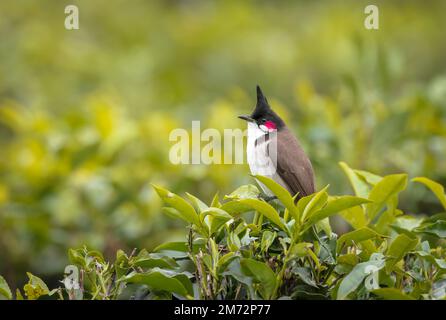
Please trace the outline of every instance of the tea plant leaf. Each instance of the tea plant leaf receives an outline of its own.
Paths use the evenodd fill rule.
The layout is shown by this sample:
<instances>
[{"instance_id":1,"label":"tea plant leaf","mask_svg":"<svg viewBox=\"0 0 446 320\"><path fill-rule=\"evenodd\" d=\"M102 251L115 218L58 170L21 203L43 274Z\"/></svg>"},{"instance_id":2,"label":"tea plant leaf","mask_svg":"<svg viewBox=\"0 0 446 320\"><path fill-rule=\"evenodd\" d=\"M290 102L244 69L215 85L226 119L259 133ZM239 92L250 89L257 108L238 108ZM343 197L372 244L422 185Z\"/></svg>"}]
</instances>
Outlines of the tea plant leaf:
<instances>
[{"instance_id":1,"label":"tea plant leaf","mask_svg":"<svg viewBox=\"0 0 446 320\"><path fill-rule=\"evenodd\" d=\"M50 291L44 281L38 277L29 272L27 272L28 277L29 279L28 283L24 286L25 295L27 296L29 300L34 300L39 298L40 296L47 295L51 292Z\"/></svg>"},{"instance_id":2,"label":"tea plant leaf","mask_svg":"<svg viewBox=\"0 0 446 320\"><path fill-rule=\"evenodd\" d=\"M254 209L250 206L246 204L241 203L239 200L234 200L225 203L219 208L221 209L228 213L232 216L236 216L243 213L248 212L253 210Z\"/></svg>"},{"instance_id":3,"label":"tea plant leaf","mask_svg":"<svg viewBox=\"0 0 446 320\"><path fill-rule=\"evenodd\" d=\"M337 197L332 200L328 201L327 205L310 216L307 223L311 225L318 221L329 217L334 214L341 212L345 210L365 203L369 203L370 200L363 198L352 196L340 196L342 197Z\"/></svg>"},{"instance_id":4,"label":"tea plant leaf","mask_svg":"<svg viewBox=\"0 0 446 320\"><path fill-rule=\"evenodd\" d=\"M144 284L148 286L153 290L158 291L165 291L178 294L184 297L188 298L192 298L193 294L193 290L192 283L186 275L178 273L171 272L157 268L155 268L145 273L139 273L133 272L121 279L121 281L128 283L133 283Z\"/></svg>"},{"instance_id":5,"label":"tea plant leaf","mask_svg":"<svg viewBox=\"0 0 446 320\"><path fill-rule=\"evenodd\" d=\"M162 200L169 205L174 208L182 215L183 219L190 223L200 226L201 224L198 218L197 212L195 210L192 205L179 196L161 187L154 185L152 185Z\"/></svg>"},{"instance_id":6,"label":"tea plant leaf","mask_svg":"<svg viewBox=\"0 0 446 320\"><path fill-rule=\"evenodd\" d=\"M147 256L139 257L135 260L131 262L131 266L132 265L136 267L147 268L154 268L156 267L168 269L172 269L178 267L178 265L175 260L169 257L165 256L155 253L150 253L152 254L147 254Z\"/></svg>"},{"instance_id":7,"label":"tea plant leaf","mask_svg":"<svg viewBox=\"0 0 446 320\"><path fill-rule=\"evenodd\" d=\"M83 256L79 251L80 250L69 249L68 252L69 261L74 264L81 267L85 268L87 267L87 263L84 257Z\"/></svg>"},{"instance_id":8,"label":"tea plant leaf","mask_svg":"<svg viewBox=\"0 0 446 320\"><path fill-rule=\"evenodd\" d=\"M239 200L240 203L243 204L250 206L253 209L257 211L262 214L272 222L278 226L278 227L287 232L288 231L281 219L278 212L270 205L267 203L263 201L255 199L245 199L243 200Z\"/></svg>"},{"instance_id":9,"label":"tea plant leaf","mask_svg":"<svg viewBox=\"0 0 446 320\"><path fill-rule=\"evenodd\" d=\"M438 300L444 300L446 297L446 279L441 279L441 280L434 282L431 287L430 294L433 299Z\"/></svg>"},{"instance_id":10,"label":"tea plant leaf","mask_svg":"<svg viewBox=\"0 0 446 320\"><path fill-rule=\"evenodd\" d=\"M374 202L367 204L366 214L370 223L375 217L386 204L389 200L403 190L404 190L407 184L407 174L394 174L386 176L379 182L374 186L370 192L368 199Z\"/></svg>"},{"instance_id":11,"label":"tea plant leaf","mask_svg":"<svg viewBox=\"0 0 446 320\"><path fill-rule=\"evenodd\" d=\"M374 253L371 257L369 261L363 262L356 265L352 270L342 281L337 292L337 299L340 300L346 299L348 295L357 289L359 285L363 282L366 277L373 272L376 272L383 268L385 264L384 256L380 253Z\"/></svg>"},{"instance_id":12,"label":"tea plant leaf","mask_svg":"<svg viewBox=\"0 0 446 320\"><path fill-rule=\"evenodd\" d=\"M269 248L275 239L277 235L277 233L276 232L272 232L268 230L267 230L263 232L261 242L261 251L264 252L268 251Z\"/></svg>"},{"instance_id":13,"label":"tea plant leaf","mask_svg":"<svg viewBox=\"0 0 446 320\"><path fill-rule=\"evenodd\" d=\"M423 221L421 219L406 215L400 217L398 217L391 226L393 228L398 232L401 233L402 229L408 232L414 231L413 230L420 226Z\"/></svg>"},{"instance_id":14,"label":"tea plant leaf","mask_svg":"<svg viewBox=\"0 0 446 320\"><path fill-rule=\"evenodd\" d=\"M365 181L364 181L356 174L355 170L351 169L345 162L339 162L339 164L342 169L347 176L353 188L355 193L358 197L367 198L369 193L369 187Z\"/></svg>"},{"instance_id":15,"label":"tea plant leaf","mask_svg":"<svg viewBox=\"0 0 446 320\"><path fill-rule=\"evenodd\" d=\"M325 187L314 195L314 196L308 203L305 207L302 213L300 218L302 222L311 217L313 213L324 207L327 202L328 196L327 192L325 191L327 190L329 186L328 185Z\"/></svg>"},{"instance_id":16,"label":"tea plant leaf","mask_svg":"<svg viewBox=\"0 0 446 320\"><path fill-rule=\"evenodd\" d=\"M385 300L417 300L411 296L404 293L400 290L396 288L379 288L381 289L377 289L370 291L374 294Z\"/></svg>"},{"instance_id":17,"label":"tea plant leaf","mask_svg":"<svg viewBox=\"0 0 446 320\"><path fill-rule=\"evenodd\" d=\"M376 185L382 178L381 176L371 173L367 171L360 170L354 169L354 172L360 177L365 180L368 184L372 185Z\"/></svg>"},{"instance_id":18,"label":"tea plant leaf","mask_svg":"<svg viewBox=\"0 0 446 320\"><path fill-rule=\"evenodd\" d=\"M257 297L256 293L253 287L253 278L250 276L245 275L245 274L242 270L240 262L240 259L233 259L229 264L226 269L227 270L222 273L223 276L230 276L237 280L240 283L244 284L248 292L251 299L256 299Z\"/></svg>"},{"instance_id":19,"label":"tea plant leaf","mask_svg":"<svg viewBox=\"0 0 446 320\"><path fill-rule=\"evenodd\" d=\"M355 243L357 244L363 241L374 238L379 237L383 237L385 236L379 234L375 231L367 227L365 227L350 232L343 235L338 239L337 243L337 247L336 251L339 253L345 245L350 245L351 243Z\"/></svg>"},{"instance_id":20,"label":"tea plant leaf","mask_svg":"<svg viewBox=\"0 0 446 320\"><path fill-rule=\"evenodd\" d=\"M170 207L162 207L161 210L165 215L173 219L179 219L184 221L189 222L177 209Z\"/></svg>"},{"instance_id":21,"label":"tea plant leaf","mask_svg":"<svg viewBox=\"0 0 446 320\"><path fill-rule=\"evenodd\" d=\"M270 190L273 192L273 193L282 203L289 211L292 216L297 220L299 219L298 215L298 211L293 198L289 192L283 187L270 178L258 175L253 176L266 186Z\"/></svg>"},{"instance_id":22,"label":"tea plant leaf","mask_svg":"<svg viewBox=\"0 0 446 320\"><path fill-rule=\"evenodd\" d=\"M291 272L298 276L304 283L313 287L318 288L318 287L312 275L311 270L310 268L300 267L296 267L296 266L291 269Z\"/></svg>"},{"instance_id":23,"label":"tea plant leaf","mask_svg":"<svg viewBox=\"0 0 446 320\"><path fill-rule=\"evenodd\" d=\"M290 257L297 257L302 258L306 256L308 252L308 250L312 248L313 246L313 244L312 243L304 242L299 242L301 243L294 244L290 249Z\"/></svg>"},{"instance_id":24,"label":"tea plant leaf","mask_svg":"<svg viewBox=\"0 0 446 320\"><path fill-rule=\"evenodd\" d=\"M170 251L187 252L189 251L189 247L187 242L166 242L156 247L153 251L155 252ZM194 242L193 247L193 251L194 253L198 253L199 249L203 249L205 247L205 243L200 243Z\"/></svg>"},{"instance_id":25,"label":"tea plant leaf","mask_svg":"<svg viewBox=\"0 0 446 320\"><path fill-rule=\"evenodd\" d=\"M246 259L241 259L240 263L242 271L246 276L252 277L254 283L258 283L260 295L265 299L271 299L276 285L276 277L274 273L265 263L245 258Z\"/></svg>"},{"instance_id":26,"label":"tea plant leaf","mask_svg":"<svg viewBox=\"0 0 446 320\"><path fill-rule=\"evenodd\" d=\"M12 293L9 286L6 281L1 275L0 278L0 298L3 297L8 300L12 299Z\"/></svg>"},{"instance_id":27,"label":"tea plant leaf","mask_svg":"<svg viewBox=\"0 0 446 320\"><path fill-rule=\"evenodd\" d=\"M221 208L221 204L219 198L219 192L216 192L216 193L213 198L210 206L213 207Z\"/></svg>"},{"instance_id":28,"label":"tea plant leaf","mask_svg":"<svg viewBox=\"0 0 446 320\"><path fill-rule=\"evenodd\" d=\"M196 197L191 194L187 192L186 193L186 194L189 199L194 206L194 208L197 212L201 213L203 211L208 209L209 207L202 201Z\"/></svg>"},{"instance_id":29,"label":"tea plant leaf","mask_svg":"<svg viewBox=\"0 0 446 320\"><path fill-rule=\"evenodd\" d=\"M340 255L337 260L338 264L344 264L352 266L354 266L359 263L359 258L357 255L353 254L343 254L345 255Z\"/></svg>"},{"instance_id":30,"label":"tea plant leaf","mask_svg":"<svg viewBox=\"0 0 446 320\"><path fill-rule=\"evenodd\" d=\"M240 240L238 236L235 232L229 232L227 240L228 247L231 251L236 252L240 250L241 244Z\"/></svg>"},{"instance_id":31,"label":"tea plant leaf","mask_svg":"<svg viewBox=\"0 0 446 320\"><path fill-rule=\"evenodd\" d=\"M339 213L340 216L345 220L355 229L359 229L367 226L367 220L366 218L364 209L360 206L356 206L356 207L349 208Z\"/></svg>"},{"instance_id":32,"label":"tea plant leaf","mask_svg":"<svg viewBox=\"0 0 446 320\"><path fill-rule=\"evenodd\" d=\"M444 189L444 187L440 184L432 180L425 177L417 177L412 179L412 181L421 183L423 184L431 190L439 200L442 205L446 210L446 195Z\"/></svg>"},{"instance_id":33,"label":"tea plant leaf","mask_svg":"<svg viewBox=\"0 0 446 320\"><path fill-rule=\"evenodd\" d=\"M440 238L446 238L446 221L442 220L441 220L436 221L436 222L424 225L422 225L414 230L415 232L428 234L433 235Z\"/></svg>"},{"instance_id":34,"label":"tea plant leaf","mask_svg":"<svg viewBox=\"0 0 446 320\"><path fill-rule=\"evenodd\" d=\"M200 215L201 215L202 219L209 215L213 217L219 218L227 221L233 218L231 215L224 210L220 208L211 207L207 209L203 211L202 211Z\"/></svg>"},{"instance_id":35,"label":"tea plant leaf","mask_svg":"<svg viewBox=\"0 0 446 320\"><path fill-rule=\"evenodd\" d=\"M438 259L434 257L434 256L424 251L415 251L414 254L415 254L421 258L426 260L440 269L446 270L446 260L444 259Z\"/></svg>"},{"instance_id":36,"label":"tea plant leaf","mask_svg":"<svg viewBox=\"0 0 446 320\"><path fill-rule=\"evenodd\" d=\"M221 257L218 262L217 267L218 273L222 273L225 272L230 263L238 257L234 252L229 252Z\"/></svg>"},{"instance_id":37,"label":"tea plant leaf","mask_svg":"<svg viewBox=\"0 0 446 320\"><path fill-rule=\"evenodd\" d=\"M299 217L301 217L302 214L306 207L313 198L315 197L316 193L313 193L298 200L297 205L296 204L297 208ZM298 221L300 221L299 219Z\"/></svg>"},{"instance_id":38,"label":"tea plant leaf","mask_svg":"<svg viewBox=\"0 0 446 320\"><path fill-rule=\"evenodd\" d=\"M17 288L16 291L16 300L24 300L24 298L21 292L20 293L20 289Z\"/></svg>"},{"instance_id":39,"label":"tea plant leaf","mask_svg":"<svg viewBox=\"0 0 446 320\"><path fill-rule=\"evenodd\" d=\"M409 251L414 250L418 243L418 238L411 238L404 234L399 234L391 243L386 253L389 258L386 262L386 272L390 272L395 264L403 258Z\"/></svg>"},{"instance_id":40,"label":"tea plant leaf","mask_svg":"<svg viewBox=\"0 0 446 320\"><path fill-rule=\"evenodd\" d=\"M260 192L258 188L254 185L250 184L249 185L245 185L238 188L230 194L225 196L224 198L227 199L235 200L242 199L249 199L258 198Z\"/></svg>"}]
</instances>

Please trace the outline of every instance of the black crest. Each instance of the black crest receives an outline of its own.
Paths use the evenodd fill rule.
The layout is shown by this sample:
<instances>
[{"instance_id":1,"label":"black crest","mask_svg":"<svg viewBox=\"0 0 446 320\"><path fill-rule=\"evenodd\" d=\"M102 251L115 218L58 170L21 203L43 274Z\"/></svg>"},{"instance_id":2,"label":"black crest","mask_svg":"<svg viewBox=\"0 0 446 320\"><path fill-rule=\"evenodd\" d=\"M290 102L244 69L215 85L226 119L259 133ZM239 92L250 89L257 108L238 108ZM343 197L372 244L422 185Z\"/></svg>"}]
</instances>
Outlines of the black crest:
<instances>
[{"instance_id":1,"label":"black crest","mask_svg":"<svg viewBox=\"0 0 446 320\"><path fill-rule=\"evenodd\" d=\"M260 125L261 124L268 120L272 120L276 125L278 130L280 130L286 125L283 121L271 108L269 104L260 87L257 84L257 101L256 106L253 112L250 117Z\"/></svg>"},{"instance_id":2,"label":"black crest","mask_svg":"<svg viewBox=\"0 0 446 320\"><path fill-rule=\"evenodd\" d=\"M271 111L272 111L265 96L264 96L260 86L257 85L257 101L256 106L251 116L254 120L261 117Z\"/></svg>"}]
</instances>

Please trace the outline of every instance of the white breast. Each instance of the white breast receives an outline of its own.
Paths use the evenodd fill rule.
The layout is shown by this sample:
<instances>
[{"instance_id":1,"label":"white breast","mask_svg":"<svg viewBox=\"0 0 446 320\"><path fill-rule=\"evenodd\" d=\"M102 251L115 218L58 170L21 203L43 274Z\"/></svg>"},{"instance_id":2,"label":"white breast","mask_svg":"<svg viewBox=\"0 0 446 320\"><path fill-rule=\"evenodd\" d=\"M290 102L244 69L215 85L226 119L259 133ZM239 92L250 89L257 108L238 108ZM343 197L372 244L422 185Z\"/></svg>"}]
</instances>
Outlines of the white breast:
<instances>
[{"instance_id":1,"label":"white breast","mask_svg":"<svg viewBox=\"0 0 446 320\"><path fill-rule=\"evenodd\" d=\"M277 173L277 160L270 156L271 151L277 146L275 143L276 133L270 134L270 139L265 139L266 132L262 131L255 123L248 122L247 156L247 161L249 165L251 173L254 175L262 175L271 178L286 188L286 186L284 182ZM264 185L259 182L259 184L263 190L268 195L274 195ZM270 147L268 151L268 146Z\"/></svg>"}]
</instances>

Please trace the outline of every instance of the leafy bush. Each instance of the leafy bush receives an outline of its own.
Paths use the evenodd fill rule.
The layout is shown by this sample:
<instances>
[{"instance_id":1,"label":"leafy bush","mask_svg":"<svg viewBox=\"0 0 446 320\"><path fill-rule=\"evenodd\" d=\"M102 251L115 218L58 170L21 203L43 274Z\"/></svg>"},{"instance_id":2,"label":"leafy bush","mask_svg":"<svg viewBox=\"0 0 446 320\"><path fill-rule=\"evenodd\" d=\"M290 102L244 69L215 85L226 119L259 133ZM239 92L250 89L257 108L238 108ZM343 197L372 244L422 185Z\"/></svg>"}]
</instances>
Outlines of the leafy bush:
<instances>
[{"instance_id":1,"label":"leafy bush","mask_svg":"<svg viewBox=\"0 0 446 320\"><path fill-rule=\"evenodd\" d=\"M398 195L407 188L407 174L394 174L382 177L365 171L352 169L342 162L342 167L355 191L355 195L331 196L327 193L328 186L318 192L297 201L282 187L269 178L255 175L257 181L267 186L277 197L277 201L269 203L263 199L257 187L253 185L242 186L221 200L217 194L209 205L189 193L183 198L159 186L153 187L167 206L162 211L169 216L187 223L189 230L187 241L163 243L150 253L143 249L137 253L136 249L129 255L119 249L114 263L105 261L101 253L84 248L68 250L70 261L80 270L78 286L67 285L68 278L64 279L65 286L50 291L42 280L28 272L29 280L23 290L27 300L55 296L61 299L270 299L446 299L446 212L426 217L413 217L398 209ZM432 191L446 210L446 197L443 186L427 178L419 177L410 180L415 183L422 183ZM353 230L338 237L331 229L329 218L337 214L349 223ZM13 294L4 280L0 277L0 296L11 300ZM20 300L24 296L17 289L16 298Z\"/></svg>"},{"instance_id":2,"label":"leafy bush","mask_svg":"<svg viewBox=\"0 0 446 320\"><path fill-rule=\"evenodd\" d=\"M147 181L154 182L174 192L186 190L208 202L216 189L225 194L248 181L246 166L174 166L169 161L169 133L176 128L190 128L191 120L200 120L203 128L246 128L235 115L250 111L254 101L254 86L257 82L265 89L271 103L298 136L312 161L320 186L329 183L331 194L349 194L340 170L333 170L333 164L342 159L354 167L381 173L404 172L411 176L427 176L446 185L446 66L444 37L446 1L431 0L428 7L419 1L380 1L379 8L383 18L380 32L363 29L364 8L369 1L327 1L322 5L316 1L190 1L136 0L123 11L123 1L76 1L80 11L80 30L66 31L63 26L65 1L0 1L0 151L0 272L12 287L22 287L26 270L32 270L54 286L67 262L66 250L84 245L101 251L110 261L119 247L128 253L135 246L152 250L159 242L183 240L186 231L180 221L166 219L160 212L161 201ZM419 212L435 212L436 199L421 187L407 189L400 197L400 210Z\"/></svg>"}]
</instances>

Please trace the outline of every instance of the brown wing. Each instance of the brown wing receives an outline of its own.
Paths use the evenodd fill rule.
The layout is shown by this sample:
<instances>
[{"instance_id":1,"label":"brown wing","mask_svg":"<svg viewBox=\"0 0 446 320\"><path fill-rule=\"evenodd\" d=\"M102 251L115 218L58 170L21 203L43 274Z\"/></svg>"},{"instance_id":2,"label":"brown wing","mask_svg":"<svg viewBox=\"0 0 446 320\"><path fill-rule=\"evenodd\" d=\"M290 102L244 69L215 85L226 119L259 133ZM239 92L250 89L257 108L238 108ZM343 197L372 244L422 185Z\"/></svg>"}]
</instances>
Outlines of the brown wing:
<instances>
[{"instance_id":1,"label":"brown wing","mask_svg":"<svg viewBox=\"0 0 446 320\"><path fill-rule=\"evenodd\" d=\"M277 147L278 156L277 159L277 172L279 175L286 183L289 187L289 191L294 195L299 192L299 198L309 195L315 192L314 174L312 166L310 161L294 136L287 128L286 128L278 132Z\"/></svg>"}]
</instances>

